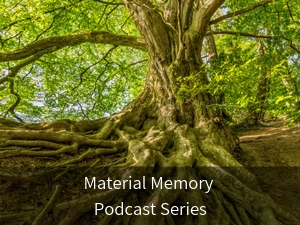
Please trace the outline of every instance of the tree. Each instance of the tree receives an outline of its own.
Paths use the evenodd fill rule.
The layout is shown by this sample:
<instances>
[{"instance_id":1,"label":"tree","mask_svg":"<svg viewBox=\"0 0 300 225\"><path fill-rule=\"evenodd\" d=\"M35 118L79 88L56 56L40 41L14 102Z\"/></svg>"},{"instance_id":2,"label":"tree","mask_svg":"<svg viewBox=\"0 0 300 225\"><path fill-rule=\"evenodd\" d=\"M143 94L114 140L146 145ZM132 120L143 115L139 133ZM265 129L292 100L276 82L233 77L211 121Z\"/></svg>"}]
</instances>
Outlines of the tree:
<instances>
[{"instance_id":1,"label":"tree","mask_svg":"<svg viewBox=\"0 0 300 225\"><path fill-rule=\"evenodd\" d=\"M267 101L270 90L270 79L268 74L268 70L265 65L262 65L261 72L261 76L258 83L256 99L255 104L249 107L249 115L248 120L249 124L255 124L259 122L264 121L264 118L267 106ZM258 39L257 43L258 47L258 53L260 60L261 58L262 60L265 55L265 48L263 44Z\"/></svg>"},{"instance_id":2,"label":"tree","mask_svg":"<svg viewBox=\"0 0 300 225\"><path fill-rule=\"evenodd\" d=\"M216 25L212 32L216 40L218 51L220 56L216 63L215 69L210 67L211 81L211 93L221 96L221 93L225 93L226 97L224 102L220 106L226 108L234 117L238 121L245 119L244 123L254 123L262 120L265 110L267 116L289 115L292 121L297 120L297 111L294 106L297 105L297 91L299 88L299 77L293 68L298 68L297 60L298 56L298 48L294 37L296 24L295 12L298 10L296 6L291 11L290 2L277 1L265 7L259 7L244 14ZM225 2L226 6L238 11L243 6L243 2L232 4L229 2ZM257 40L264 46L264 56L262 57L257 50ZM289 82L292 89L286 86L289 77L295 80ZM248 10L254 8L249 6ZM256 36L259 32L259 39ZM285 85L282 85L282 80ZM262 72L265 70L269 72Z\"/></svg>"},{"instance_id":3,"label":"tree","mask_svg":"<svg viewBox=\"0 0 300 225\"><path fill-rule=\"evenodd\" d=\"M72 76L73 68L85 65L83 61L77 62L71 59L84 53L71 48L83 44L82 50L89 53L87 60L95 59L94 50L96 45L83 45L87 43L110 45L102 57L81 72L79 85L72 88L80 88L84 81L84 73L89 71L92 80L94 74L90 69L100 61L110 64L106 57L120 45L148 52L148 65L144 87L141 93L119 113L97 120L59 120L48 123L26 124L3 120L1 126L2 148L7 149L0 152L1 158L21 156L57 157L61 159L49 169L31 176L17 176L22 180L27 181L53 173L51 180L63 182L60 177L72 168L72 164L99 157L103 155L112 155L117 161L107 161L108 170L103 175L126 180L129 176L136 180L141 180L142 176L162 177L173 180L184 180L202 179L213 180L214 185L209 196L199 189L192 194L189 190L175 189L159 189L137 194L129 188L109 190L72 200L63 197L58 204L53 203L60 189L58 185L53 198L44 209L18 215L18 219L36 224L47 215L51 207L54 213L44 223L55 224L73 224L89 211L93 211L96 203L116 205L122 201L132 205L155 205L161 210L160 204L179 205L186 201L193 205L206 204L209 211L207 216L188 216L180 218L160 215L117 217L106 215L98 224L151 224L155 223L168 224L297 224L299 221L276 205L271 198L263 194L254 175L244 168L231 154L237 145L237 141L222 117L222 113L210 106L216 104L216 99L207 89L209 81L201 55L204 40L209 26L273 3L269 0L250 4L243 9L217 18L212 18L217 10L231 10L231 5L221 8L224 1L213 0L205 1L179 0L159 1L137 0L111 1L72 1L60 2L54 6L55 1L37 2L36 8L41 7L34 19L30 13L33 9L32 2L16 2L14 6L9 5L10 13L21 14L23 7L27 12L18 20L10 21L2 28L7 36L14 34L3 44L4 50L0 52L0 60L7 69L2 69L5 73L0 82L6 90L5 95L13 95L15 99L14 104L8 98L5 103L12 103L6 111L19 120L24 120L15 111L21 99L16 89L17 76L21 70L40 73L52 70L51 75L61 69L56 64L63 48L70 47L71 58L63 51L65 69L63 76ZM20 25L24 22L44 20L48 22L48 26L41 28L37 26L27 27L30 32L22 32L15 34L15 25ZM118 20L125 23L132 21L138 32L132 28L133 24L126 25L126 30L130 35L121 35L122 24L117 24ZM105 28L91 31L89 27L96 28L102 17L106 17ZM61 77L57 84L71 89L73 84L64 83ZM1 218L10 222L17 219L14 215ZM14 182L14 174L9 174L4 179ZM43 57L47 58L42 69L38 63L43 63ZM102 88L113 84L104 81ZM89 107L87 103L81 106L82 111ZM10 146L20 146L14 150L6 148ZM71 154L73 158L64 158L64 154ZM55 104L57 96L49 97ZM258 32L253 37L265 37ZM140 54L135 61L143 61ZM86 9L96 14L85 14ZM60 30L52 29L63 24ZM71 25L68 21L75 17ZM108 19L110 15L114 16L113 20ZM43 150L35 151L39 146ZM74 67L67 67L70 62ZM97 9L104 13L99 15Z\"/></svg>"}]
</instances>

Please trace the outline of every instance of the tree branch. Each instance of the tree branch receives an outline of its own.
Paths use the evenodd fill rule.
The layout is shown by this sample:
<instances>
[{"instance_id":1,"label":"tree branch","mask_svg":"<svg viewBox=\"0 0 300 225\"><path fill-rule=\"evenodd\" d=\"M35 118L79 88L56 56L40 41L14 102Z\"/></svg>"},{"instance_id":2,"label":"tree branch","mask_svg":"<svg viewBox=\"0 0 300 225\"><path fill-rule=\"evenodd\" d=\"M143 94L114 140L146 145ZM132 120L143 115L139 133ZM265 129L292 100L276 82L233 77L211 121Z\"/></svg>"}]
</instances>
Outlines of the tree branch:
<instances>
[{"instance_id":1,"label":"tree branch","mask_svg":"<svg viewBox=\"0 0 300 225\"><path fill-rule=\"evenodd\" d=\"M272 36L268 35L258 34L254 34L242 32L228 31L210 31L206 33L206 35L217 34L222 34L237 35L250 37L257 38L273 38Z\"/></svg>"},{"instance_id":2,"label":"tree branch","mask_svg":"<svg viewBox=\"0 0 300 225\"><path fill-rule=\"evenodd\" d=\"M95 0L93 1L99 2L103 4L110 5L119 5L117 6L122 5L126 5L123 3L118 2L120 3L118 3L105 1L99 0Z\"/></svg>"},{"instance_id":3,"label":"tree branch","mask_svg":"<svg viewBox=\"0 0 300 225\"><path fill-rule=\"evenodd\" d=\"M19 23L24 21L29 20L32 22L34 20L38 20L42 18L38 16L39 17L28 17L12 22L9 24L1 28L2 30L9 29L13 26ZM68 9L66 8L72 6L72 4L68 4L70 5L62 6L58 7L51 10L45 11L42 13L49 14L55 12L59 10L64 11L62 10Z\"/></svg>"},{"instance_id":4,"label":"tree branch","mask_svg":"<svg viewBox=\"0 0 300 225\"><path fill-rule=\"evenodd\" d=\"M6 82L11 78L15 77L20 70L24 67L35 61L45 54L48 53L53 52L57 50L56 47L52 47L43 51L41 51L34 55L30 57L18 64L13 67L9 68L9 70L10 72L5 76L0 79L0 85ZM0 55L1 57L1 52Z\"/></svg>"},{"instance_id":5,"label":"tree branch","mask_svg":"<svg viewBox=\"0 0 300 225\"><path fill-rule=\"evenodd\" d=\"M192 22L188 30L189 31L194 32L192 31L197 31L203 34L206 32L205 27L206 29L206 24L219 7L222 5L225 0L219 0L221 1L215 0L210 0L212 1L207 1L200 7L196 11L193 16Z\"/></svg>"},{"instance_id":6,"label":"tree branch","mask_svg":"<svg viewBox=\"0 0 300 225\"><path fill-rule=\"evenodd\" d=\"M91 43L108 44L126 46L135 48L141 50L146 51L145 43L143 39L139 37L113 34L107 32L95 31L91 31L87 32L82 32L65 36L51 37L34 42L29 44L23 48L17 50L4 52L0 50L0 62L12 61L17 60L23 59L36 54L40 52L40 51L44 51L49 49L53 49L58 50L68 46L73 46L87 42Z\"/></svg>"},{"instance_id":7,"label":"tree branch","mask_svg":"<svg viewBox=\"0 0 300 225\"><path fill-rule=\"evenodd\" d=\"M211 21L210 24L210 25L218 23L226 19L234 17L239 15L250 11L258 7L265 6L267 4L274 2L274 0L264 0L266 1L262 1L254 4L250 6L245 8L226 15L220 17L216 19Z\"/></svg>"},{"instance_id":8,"label":"tree branch","mask_svg":"<svg viewBox=\"0 0 300 225\"><path fill-rule=\"evenodd\" d=\"M292 41L290 41L290 47L294 50L299 54L300 54L300 49L299 49L294 45Z\"/></svg>"},{"instance_id":9,"label":"tree branch","mask_svg":"<svg viewBox=\"0 0 300 225\"><path fill-rule=\"evenodd\" d=\"M203 39L207 31L208 26L210 20L212 16L217 10L224 2L226 0L208 0L210 1L205 1L205 3L196 9L193 15L192 21L191 24L184 34L184 41L186 49L185 52L185 58L189 60L194 59L196 64L201 65L202 63L201 52L203 43Z\"/></svg>"},{"instance_id":10,"label":"tree branch","mask_svg":"<svg viewBox=\"0 0 300 225\"><path fill-rule=\"evenodd\" d=\"M77 85L73 88L70 90L74 90L76 89L81 85L83 81L83 77L84 73L85 73L91 68L97 64L101 62L106 59L106 58L111 52L117 48L117 46L113 46L113 47L109 49L101 59L92 64L86 68L80 73L80 81L78 85Z\"/></svg>"},{"instance_id":11,"label":"tree branch","mask_svg":"<svg viewBox=\"0 0 300 225\"><path fill-rule=\"evenodd\" d=\"M177 24L178 28L178 35L179 41L178 39L179 44L179 48L177 54L177 60L180 60L182 56L184 48L183 39L183 35L182 35L183 33L181 17L181 1L179 0L177 0L177 20L178 26Z\"/></svg>"},{"instance_id":12,"label":"tree branch","mask_svg":"<svg viewBox=\"0 0 300 225\"><path fill-rule=\"evenodd\" d=\"M290 16L293 22L295 22L295 21L293 17L293 15L291 9L289 5L290 0L288 0L286 3L288 10Z\"/></svg>"},{"instance_id":13,"label":"tree branch","mask_svg":"<svg viewBox=\"0 0 300 225\"><path fill-rule=\"evenodd\" d=\"M38 35L34 41L36 41L44 34L52 28L56 20L56 16L54 16L50 25L42 32Z\"/></svg>"},{"instance_id":14,"label":"tree branch","mask_svg":"<svg viewBox=\"0 0 300 225\"><path fill-rule=\"evenodd\" d=\"M152 4L152 1L146 0L123 0L123 1L127 7L136 26L145 40L147 44L148 49L154 49L151 52L161 59L161 61L170 59L171 46L170 45L167 25L164 21L160 11ZM155 24L155 26L149 26L149 24ZM149 29L145 29L146 26Z\"/></svg>"},{"instance_id":15,"label":"tree branch","mask_svg":"<svg viewBox=\"0 0 300 225\"><path fill-rule=\"evenodd\" d=\"M21 99L19 95L19 94L14 91L14 83L13 79L10 79L9 81L10 85L9 86L10 90L10 94L14 95L16 97L16 101L11 105L4 116L5 119L8 113L9 112L10 112L12 116L16 118L18 121L23 122L24 122L21 118L16 115L14 109L15 111L15 109L18 105L20 103Z\"/></svg>"}]
</instances>

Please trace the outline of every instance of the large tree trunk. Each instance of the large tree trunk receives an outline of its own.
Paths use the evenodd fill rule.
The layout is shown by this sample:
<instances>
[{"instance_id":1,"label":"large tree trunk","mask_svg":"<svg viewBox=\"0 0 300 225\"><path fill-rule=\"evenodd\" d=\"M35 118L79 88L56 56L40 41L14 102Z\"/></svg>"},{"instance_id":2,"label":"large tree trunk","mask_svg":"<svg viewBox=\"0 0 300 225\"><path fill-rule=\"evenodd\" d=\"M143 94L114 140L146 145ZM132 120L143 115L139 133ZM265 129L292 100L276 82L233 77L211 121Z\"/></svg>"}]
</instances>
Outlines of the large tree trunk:
<instances>
[{"instance_id":1,"label":"large tree trunk","mask_svg":"<svg viewBox=\"0 0 300 225\"><path fill-rule=\"evenodd\" d=\"M221 5L222 1L208 1L204 6L194 5L194 1L168 1L167 7L171 13L163 20L159 12L148 1L140 0L133 1L124 1L147 44L150 61L145 86L141 95L121 112L110 117L94 121L61 121L36 125L2 124L2 147L15 146L40 147L57 150L32 151L27 149L9 150L0 152L2 158L23 155L44 157L59 156L65 153L74 154L76 159L60 160L48 174L52 183L60 183L63 187L67 178L62 179L57 171L66 173L71 167L63 167L86 159L108 154L120 157L118 161L111 161L105 164L109 169L98 176L111 177L126 180L131 176L131 180L140 180L144 177L162 177L169 180L213 180L213 186L209 193L203 190L165 189L148 190L143 192L130 189L115 189L92 193L87 197L82 192L82 197L72 201L63 196L58 203L48 207L52 209L52 213L43 213L41 208L24 214L19 214L17 218L23 222L39 221L41 217L47 218L44 223L61 225L79 223L81 217L86 213L95 209L95 203L116 206L122 202L127 205L157 206L156 215L125 216L109 215L95 218L98 224L134 224L138 225L155 224L198 224L205 225L220 224L224 225L237 224L298 224L297 220L285 212L273 202L271 198L263 194L254 176L237 162L231 154L236 146L236 140L218 113L206 106L214 103L214 99L204 89L197 93L186 92L183 97L176 94L182 86L191 88L195 85L206 85L208 81L202 66L201 55L202 42L208 26L209 19L217 8ZM188 216L184 215L180 217L160 214L162 202L177 206L187 205L196 206L203 205L207 207L207 215ZM30 176L20 175L18 178L30 183L38 177L42 180L46 172ZM15 216L0 217L0 221L17 221ZM3 179L15 182L15 175L2 175ZM197 80L184 79L193 75ZM96 173L91 172L85 176L92 176ZM65 132L56 132L64 128ZM82 155L77 155L78 150ZM88 132L97 131L93 134ZM85 146L89 146L88 151Z\"/></svg>"}]
</instances>

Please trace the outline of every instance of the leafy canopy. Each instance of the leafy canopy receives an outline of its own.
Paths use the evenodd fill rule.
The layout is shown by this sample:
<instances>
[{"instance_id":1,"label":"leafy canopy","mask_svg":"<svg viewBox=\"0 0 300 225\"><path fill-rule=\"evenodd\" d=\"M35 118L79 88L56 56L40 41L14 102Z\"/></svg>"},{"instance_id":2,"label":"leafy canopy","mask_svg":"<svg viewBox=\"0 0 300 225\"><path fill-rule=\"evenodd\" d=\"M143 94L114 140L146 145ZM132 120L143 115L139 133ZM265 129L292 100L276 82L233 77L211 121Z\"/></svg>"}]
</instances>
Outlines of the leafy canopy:
<instances>
[{"instance_id":1,"label":"leafy canopy","mask_svg":"<svg viewBox=\"0 0 300 225\"><path fill-rule=\"evenodd\" d=\"M147 56L141 40L137 41L135 37L139 38L139 34L125 6L121 1L79 0L15 1L2 1L0 3L0 37L1 51L4 55L0 63L1 74L0 81L0 116L5 117L14 117L27 121L38 121L64 118L79 119L94 119L111 114L119 110L138 95L142 89L147 67ZM200 84L191 89L183 85L178 94L184 99L201 90L208 89L217 99L222 93L226 96L224 104L216 107L224 107L230 112L242 117L251 104L255 106L258 83L263 75L262 68L267 68L266 76L272 81L268 100L268 109L276 115L288 112L294 118L300 117L299 112L294 107L300 100L299 39L300 7L296 0L239 1L229 0L223 4L211 22L211 32L215 39L218 56L214 61L208 57L209 53L207 42L202 51L210 84L204 88ZM7 53L12 52L21 55L17 51L27 47L27 52L37 46L37 51L33 54L11 60ZM256 47L259 40L264 46L264 55L260 58ZM152 1L164 16L163 1ZM196 84L197 74L188 78ZM50 39L54 37L65 37L65 39ZM52 45L47 47L51 40Z\"/></svg>"},{"instance_id":2,"label":"leafy canopy","mask_svg":"<svg viewBox=\"0 0 300 225\"><path fill-rule=\"evenodd\" d=\"M14 90L20 97L21 101L15 111L22 120L37 121L62 118L67 117L73 119L95 119L112 113L120 109L140 93L146 71L147 55L143 52L127 47L86 43L79 45L67 47L49 54L44 55L33 62L21 68L15 77L10 78L14 81ZM138 35L136 30L131 21L124 5L108 5L93 1L31 1L1 1L0 27L1 33L1 51L5 51L19 49L29 44L49 37L62 36L88 31L104 31L115 34L124 35ZM5 88L0 93L0 109L1 115L3 117L16 100L16 96L10 93L9 84L4 82L1 87ZM24 60L4 62L0 64L2 76L9 74L9 70Z\"/></svg>"}]
</instances>

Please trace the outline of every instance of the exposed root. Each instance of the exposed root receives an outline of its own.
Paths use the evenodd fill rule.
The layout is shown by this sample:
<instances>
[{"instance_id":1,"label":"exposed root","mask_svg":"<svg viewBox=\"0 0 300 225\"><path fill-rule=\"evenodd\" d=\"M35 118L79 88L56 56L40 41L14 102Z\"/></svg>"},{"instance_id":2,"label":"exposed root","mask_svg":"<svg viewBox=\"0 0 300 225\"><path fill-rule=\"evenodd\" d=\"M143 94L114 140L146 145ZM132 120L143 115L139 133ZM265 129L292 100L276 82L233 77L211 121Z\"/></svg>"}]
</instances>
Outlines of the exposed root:
<instances>
[{"instance_id":1,"label":"exposed root","mask_svg":"<svg viewBox=\"0 0 300 225\"><path fill-rule=\"evenodd\" d=\"M48 203L44 208L41 213L40 213L32 224L33 225L37 225L41 224L41 223L47 215L53 206L53 205L59 196L61 190L61 186L60 185L56 185L55 190L53 194L53 195Z\"/></svg>"},{"instance_id":2,"label":"exposed root","mask_svg":"<svg viewBox=\"0 0 300 225\"><path fill-rule=\"evenodd\" d=\"M30 147L41 147L53 149L59 149L65 147L66 145L54 143L53 142L43 141L38 140L38 141L19 140L8 140L4 143L2 144L3 148L5 146L13 146Z\"/></svg>"},{"instance_id":3,"label":"exposed root","mask_svg":"<svg viewBox=\"0 0 300 225\"><path fill-rule=\"evenodd\" d=\"M237 225L243 225L232 204L231 204L225 199L223 199L223 204L226 209L229 213L230 216Z\"/></svg>"},{"instance_id":4,"label":"exposed root","mask_svg":"<svg viewBox=\"0 0 300 225\"><path fill-rule=\"evenodd\" d=\"M20 149L12 150L7 150L0 152L0 158L3 158L15 156L39 156L43 157L50 156L55 156L59 155L63 153L71 153L75 154L77 151L78 147L78 143L75 143L70 146L66 146L61 148L61 149L54 151L36 151Z\"/></svg>"},{"instance_id":5,"label":"exposed root","mask_svg":"<svg viewBox=\"0 0 300 225\"><path fill-rule=\"evenodd\" d=\"M121 217L114 215L94 218L98 225L111 224L120 224L149 225L153 223L171 225L179 224L224 225L228 224L247 225L255 223L266 224L290 224L297 225L299 221L276 205L270 197L265 195L259 187L255 177L232 157L228 150L219 143L215 143L217 134L209 136L207 130L211 125L206 123L205 128L199 127L194 128L174 122L172 115L167 114L155 121L144 119L145 123L138 128L121 124L126 120L121 116L115 116L115 120L106 120L97 134L87 135L83 133L42 130L0 130L2 136L0 150L12 146L23 147L22 149L12 149L0 151L0 158L23 156L60 156L60 162L52 165L54 169L46 175L51 177L45 180L52 185L62 184L61 198L56 197L60 191L58 187L48 204L33 211L19 214L18 218L29 223L38 224L43 220L48 224L70 225L88 215L86 213L95 210L95 203L101 203L105 205L118 206L121 202L137 206L156 206L156 215L125 215ZM144 177L149 181L151 177L161 177L165 180L184 180L189 181L203 179L213 181L211 189L182 189L175 187L171 190L166 188L142 191L130 190L127 183L126 189L99 190L90 192L80 191L75 200L68 199L66 194L68 191L77 193L80 188L71 188L84 176L95 176L102 179L109 177L123 181L129 177L133 180L140 180ZM183 216L177 217L170 214L166 215L161 214L164 202L170 208L174 206L188 210L182 206L206 206L207 215ZM0 174L0 180L14 184L21 181L33 183L47 174L43 171L24 175ZM9 216L0 216L0 221L11 221L14 217ZM76 166L70 166L81 163L86 166L81 169L77 166L78 172L72 172ZM37 147L43 149L31 151L31 147ZM66 154L72 154L74 158L65 157ZM81 147L85 151L78 155ZM100 160L99 156L107 155ZM63 186L68 183L68 187Z\"/></svg>"},{"instance_id":6,"label":"exposed root","mask_svg":"<svg viewBox=\"0 0 300 225\"><path fill-rule=\"evenodd\" d=\"M65 161L61 163L56 165L57 166L64 166L66 165L80 162L87 158L94 158L101 155L105 155L114 154L120 152L120 149L114 148L116 149L95 149L89 148L89 150L82 154L78 157L67 161Z\"/></svg>"},{"instance_id":7,"label":"exposed root","mask_svg":"<svg viewBox=\"0 0 300 225\"><path fill-rule=\"evenodd\" d=\"M123 195L129 191L119 190L112 190L99 194L101 195L96 195L89 198L85 198L84 200L74 201L61 204L54 208L55 213L58 213L59 211L68 209L67 212L64 217L59 223L59 225L68 225L72 224L81 216L85 213L94 210L95 206L95 203L99 203L100 202L104 204L107 204L112 201L115 197L119 197Z\"/></svg>"},{"instance_id":8,"label":"exposed root","mask_svg":"<svg viewBox=\"0 0 300 225\"><path fill-rule=\"evenodd\" d=\"M16 130L10 131L2 130L0 133L4 139L2 143L1 142L1 147L11 146L34 147L40 147L52 149L58 149L51 151L35 151L23 149L5 150L0 152L0 158L3 158L15 156L39 156L43 157L50 156L58 156L63 153L76 154L80 146L86 146L108 148L110 149L98 149L85 153L76 160L74 162L80 161L86 157L95 157L99 155L112 154L122 150L126 149L126 142L122 141L112 141L106 140L92 139L93 136L86 136L81 134L73 133L64 133L44 131L22 131ZM74 163L71 160L70 163Z\"/></svg>"},{"instance_id":9,"label":"exposed root","mask_svg":"<svg viewBox=\"0 0 300 225\"><path fill-rule=\"evenodd\" d=\"M114 217L114 215L109 215L105 214L103 219L101 219L97 225L106 225L110 223L110 222ZM123 200L124 199L120 199L118 202L112 205L113 207L114 208L120 205Z\"/></svg>"},{"instance_id":10,"label":"exposed root","mask_svg":"<svg viewBox=\"0 0 300 225\"><path fill-rule=\"evenodd\" d=\"M0 180L2 180L14 182L38 182L38 181L40 177L44 177L55 173L61 170L61 168L51 168L53 169L48 168L46 171L36 172L28 172L24 174L14 174L1 172L0 175Z\"/></svg>"}]
</instances>

